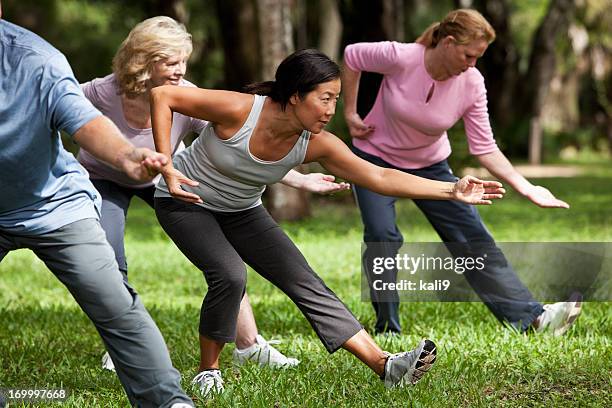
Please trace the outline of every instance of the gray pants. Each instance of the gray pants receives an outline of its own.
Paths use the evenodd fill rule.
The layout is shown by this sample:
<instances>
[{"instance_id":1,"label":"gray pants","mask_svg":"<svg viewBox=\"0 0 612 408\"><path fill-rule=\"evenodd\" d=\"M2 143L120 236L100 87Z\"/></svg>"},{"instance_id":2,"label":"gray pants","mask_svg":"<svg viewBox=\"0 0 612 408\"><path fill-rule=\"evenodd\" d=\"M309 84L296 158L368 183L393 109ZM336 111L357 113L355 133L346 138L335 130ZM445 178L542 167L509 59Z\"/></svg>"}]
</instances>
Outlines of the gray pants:
<instances>
[{"instance_id":1,"label":"gray pants","mask_svg":"<svg viewBox=\"0 0 612 408\"><path fill-rule=\"evenodd\" d=\"M163 337L141 302L136 292L128 285L124 283L112 250L98 221L94 219L86 219L72 223L52 232L35 236L23 236L0 231L0 262L11 249L28 248L34 252L69 290L81 308L93 322L116 366L117 374L132 405L139 407L168 407L177 402L193 403L180 387L180 374L172 365Z\"/></svg>"},{"instance_id":2,"label":"gray pants","mask_svg":"<svg viewBox=\"0 0 612 408\"><path fill-rule=\"evenodd\" d=\"M109 180L97 179L92 179L91 182L101 195L102 203L100 218L100 223L106 234L107 239L114 251L116 260L125 280L127 281L128 265L125 253L124 237L125 233L125 227L128 209L132 198L136 196L140 198L152 208L154 207L154 196L155 188L154 186L142 188L130 188L121 186Z\"/></svg>"},{"instance_id":3,"label":"gray pants","mask_svg":"<svg viewBox=\"0 0 612 408\"><path fill-rule=\"evenodd\" d=\"M262 206L236 212L213 212L199 206L170 198L155 198L155 210L161 225L180 250L203 272L208 285L208 290L201 309L200 334L219 342L234 342L236 334L236 321L246 285L245 261L258 273L285 293L297 306L307 319L328 351L332 353L363 328L347 308L313 271L299 250Z\"/></svg>"}]
</instances>

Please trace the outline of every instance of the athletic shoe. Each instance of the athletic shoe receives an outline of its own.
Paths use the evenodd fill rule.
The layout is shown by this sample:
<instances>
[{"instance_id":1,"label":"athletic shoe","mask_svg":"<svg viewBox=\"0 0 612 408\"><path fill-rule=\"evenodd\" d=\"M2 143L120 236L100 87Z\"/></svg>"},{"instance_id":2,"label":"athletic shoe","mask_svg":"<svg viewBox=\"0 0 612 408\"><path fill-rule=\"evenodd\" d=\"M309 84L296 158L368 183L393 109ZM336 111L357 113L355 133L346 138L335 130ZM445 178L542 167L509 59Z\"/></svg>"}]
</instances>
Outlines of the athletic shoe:
<instances>
[{"instance_id":1,"label":"athletic shoe","mask_svg":"<svg viewBox=\"0 0 612 408\"><path fill-rule=\"evenodd\" d=\"M115 366L108 352L105 352L102 358L102 367L103 369L115 372Z\"/></svg>"},{"instance_id":2,"label":"athletic shoe","mask_svg":"<svg viewBox=\"0 0 612 408\"><path fill-rule=\"evenodd\" d=\"M402 386L408 383L413 385L417 383L427 371L429 371L436 359L437 352L435 344L431 341L426 339L422 341L417 348L412 351L388 355L387 361L385 364L383 376L381 377L384 381L386 387Z\"/></svg>"},{"instance_id":3,"label":"athletic shoe","mask_svg":"<svg viewBox=\"0 0 612 408\"><path fill-rule=\"evenodd\" d=\"M275 368L285 368L295 366L299 364L299 360L292 358L288 358L271 345L274 344L278 344L281 342L277 340L266 341L262 336L258 335L256 337L256 343L244 350L235 349L233 353L233 361L241 365L249 361L256 361L261 367L268 366Z\"/></svg>"},{"instance_id":4,"label":"athletic shoe","mask_svg":"<svg viewBox=\"0 0 612 408\"><path fill-rule=\"evenodd\" d=\"M186 403L175 403L170 407L173 408L193 408L193 405L190 405Z\"/></svg>"},{"instance_id":5,"label":"athletic shoe","mask_svg":"<svg viewBox=\"0 0 612 408\"><path fill-rule=\"evenodd\" d=\"M574 322L581 312L582 295L578 293L573 293L567 302L560 302L544 305L544 311L537 319L536 328L536 332L541 332L552 331L554 336L560 336L564 334Z\"/></svg>"},{"instance_id":6,"label":"athletic shoe","mask_svg":"<svg viewBox=\"0 0 612 408\"><path fill-rule=\"evenodd\" d=\"M210 369L202 371L195 376L192 381L192 384L199 386L199 391L203 397L207 397L213 394L221 394L224 390L224 384L222 379L220 370L216 369Z\"/></svg>"}]
</instances>

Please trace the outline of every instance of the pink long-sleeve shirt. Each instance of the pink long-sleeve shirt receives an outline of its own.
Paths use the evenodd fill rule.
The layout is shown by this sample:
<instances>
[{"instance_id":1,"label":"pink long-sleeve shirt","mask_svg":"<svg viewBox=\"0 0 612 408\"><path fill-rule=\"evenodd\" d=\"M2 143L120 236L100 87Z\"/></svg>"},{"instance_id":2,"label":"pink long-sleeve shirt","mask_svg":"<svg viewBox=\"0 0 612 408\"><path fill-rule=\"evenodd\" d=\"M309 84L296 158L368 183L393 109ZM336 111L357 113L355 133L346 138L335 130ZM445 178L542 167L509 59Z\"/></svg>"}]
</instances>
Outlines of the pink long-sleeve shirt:
<instances>
[{"instance_id":1,"label":"pink long-sleeve shirt","mask_svg":"<svg viewBox=\"0 0 612 408\"><path fill-rule=\"evenodd\" d=\"M443 81L434 81L425 69L424 60L425 46L415 43L377 42L352 44L345 48L344 61L347 67L354 71L369 71L383 74L383 80L374 105L364 120L366 124L375 126L375 130L365 139L353 138L354 147L381 158L399 168L414 169L426 167L446 159L452 151L446 131L462 118L464 122L470 154L481 155L498 150L489 121L484 78L476 68L470 68L463 73ZM434 89L431 98L426 100L433 83Z\"/></svg>"}]
</instances>

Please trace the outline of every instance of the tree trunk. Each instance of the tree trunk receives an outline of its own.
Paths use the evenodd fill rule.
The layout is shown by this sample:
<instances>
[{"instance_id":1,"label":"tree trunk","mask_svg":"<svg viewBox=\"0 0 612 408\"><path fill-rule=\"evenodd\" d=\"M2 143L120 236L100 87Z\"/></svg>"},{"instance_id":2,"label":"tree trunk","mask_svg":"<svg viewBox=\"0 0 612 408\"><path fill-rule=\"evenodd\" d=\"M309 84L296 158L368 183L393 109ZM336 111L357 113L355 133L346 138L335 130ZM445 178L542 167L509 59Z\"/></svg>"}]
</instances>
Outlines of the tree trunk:
<instances>
[{"instance_id":1,"label":"tree trunk","mask_svg":"<svg viewBox=\"0 0 612 408\"><path fill-rule=\"evenodd\" d=\"M219 20L224 56L225 85L228 89L238 91L248 84L261 79L260 52L256 5L253 0L216 0L217 15Z\"/></svg>"},{"instance_id":2,"label":"tree trunk","mask_svg":"<svg viewBox=\"0 0 612 408\"><path fill-rule=\"evenodd\" d=\"M320 25L321 29L319 43L319 49L333 60L338 61L339 54L342 36L343 27L338 6L338 0L321 0L320 3L321 14Z\"/></svg>"},{"instance_id":3,"label":"tree trunk","mask_svg":"<svg viewBox=\"0 0 612 408\"><path fill-rule=\"evenodd\" d=\"M542 108L551 80L554 75L556 66L555 49L556 41L560 33L567 33L570 21L573 15L575 6L573 0L552 0L546 15L538 28L534 37L528 70L522 83L524 86L521 99L524 105L525 112L531 119L529 142L530 154L529 152L530 162L537 164L541 158L541 148L542 138L540 125Z\"/></svg>"},{"instance_id":4,"label":"tree trunk","mask_svg":"<svg viewBox=\"0 0 612 408\"><path fill-rule=\"evenodd\" d=\"M371 42L389 40L388 36L384 26L384 7L383 0L343 0L341 3L341 12L345 29L343 33L344 37L344 43L348 44L367 41ZM364 117L370 110L373 105L382 81L382 75L374 73L363 72L361 76L357 105L357 110L360 116Z\"/></svg>"},{"instance_id":5,"label":"tree trunk","mask_svg":"<svg viewBox=\"0 0 612 408\"><path fill-rule=\"evenodd\" d=\"M489 111L494 122L501 127L506 128L514 121L517 108L516 103L516 86L519 75L519 56L513 40L509 22L511 13L509 4L507 0L476 0L474 5L492 25L496 33L496 38L479 62L478 67L482 72L485 79L488 96Z\"/></svg>"},{"instance_id":6,"label":"tree trunk","mask_svg":"<svg viewBox=\"0 0 612 408\"><path fill-rule=\"evenodd\" d=\"M290 0L257 0L257 5L259 20L259 33L261 49L262 73L265 80L274 79L276 68L283 59L293 51L292 28L290 8ZM310 214L309 200L308 193L278 183L268 187L267 202L267 208L270 213L277 221L286 220L295 220L303 218Z\"/></svg>"},{"instance_id":7,"label":"tree trunk","mask_svg":"<svg viewBox=\"0 0 612 408\"><path fill-rule=\"evenodd\" d=\"M404 14L404 0L383 0L383 14L382 18L383 22L383 27L386 32L386 37L392 40L399 41L405 41L405 31L404 27L405 23Z\"/></svg>"}]
</instances>

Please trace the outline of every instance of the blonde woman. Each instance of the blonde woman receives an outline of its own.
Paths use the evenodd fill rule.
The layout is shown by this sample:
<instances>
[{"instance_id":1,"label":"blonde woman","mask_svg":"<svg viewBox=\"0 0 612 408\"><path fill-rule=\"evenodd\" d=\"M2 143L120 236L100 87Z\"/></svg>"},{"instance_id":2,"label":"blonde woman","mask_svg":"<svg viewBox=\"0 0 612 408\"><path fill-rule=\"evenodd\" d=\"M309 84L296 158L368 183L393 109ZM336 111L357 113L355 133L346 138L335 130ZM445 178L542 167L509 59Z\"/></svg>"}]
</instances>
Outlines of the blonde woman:
<instances>
[{"instance_id":1,"label":"blonde woman","mask_svg":"<svg viewBox=\"0 0 612 408\"><path fill-rule=\"evenodd\" d=\"M185 27L169 17L154 17L138 23L122 43L113 60L113 73L103 78L98 78L83 84L82 88L86 96L100 111L114 122L126 138L136 146L154 148L149 105L150 90L163 84L185 87L196 87L184 79L188 59L192 51L191 35L186 31ZM128 270L124 246L124 234L126 218L131 199L136 195L152 207L156 179L151 182L141 183L133 180L123 173L97 159L83 148L77 158L89 172L91 180L102 197L101 223L114 250L117 262L126 282ZM234 359L241 364L250 359L265 365L277 367L297 365L300 361L285 356L259 335L246 293L241 306ZM333 183L333 177L315 173L306 176L292 170L282 182L298 188L318 192L331 192L347 188L346 183ZM192 132L200 133L208 122L178 113L174 115L171 136L172 154L184 149L183 138ZM103 367L113 371L115 365L106 353L103 357Z\"/></svg>"},{"instance_id":2,"label":"blonde woman","mask_svg":"<svg viewBox=\"0 0 612 408\"><path fill-rule=\"evenodd\" d=\"M345 68L343 79L345 103L344 113L352 137L354 153L371 163L440 181L456 180L446 161L451 151L446 131L459 120L463 120L470 151L486 169L538 206L545 208L569 208L568 204L558 199L544 187L534 185L520 175L496 145L488 118L486 90L483 77L474 65L495 38L494 29L476 10L460 9L450 12L442 21L433 24L412 44L392 42L360 43L347 46L344 56ZM487 230L474 206L454 201L414 200L444 242L466 244L452 246L455 256L461 256L467 251L486 249L489 259L486 269L481 273L474 271L465 275L469 283L497 318L523 331L532 326L540 331L551 329L555 334L563 334L579 314L581 305L579 299L543 306L534 299L528 289L522 284ZM396 222L395 209L396 197L382 195L355 185L355 193L364 224L364 242L369 243L387 243L387 245L370 245L364 253L364 265L371 265L370 259L379 256L393 256L404 241ZM384 76L375 104L364 120L356 113L356 102L361 71L380 72ZM397 295L381 299L372 291L373 305L377 315L375 330L379 332L400 332ZM386 270L386 280L394 281L397 270Z\"/></svg>"}]
</instances>

